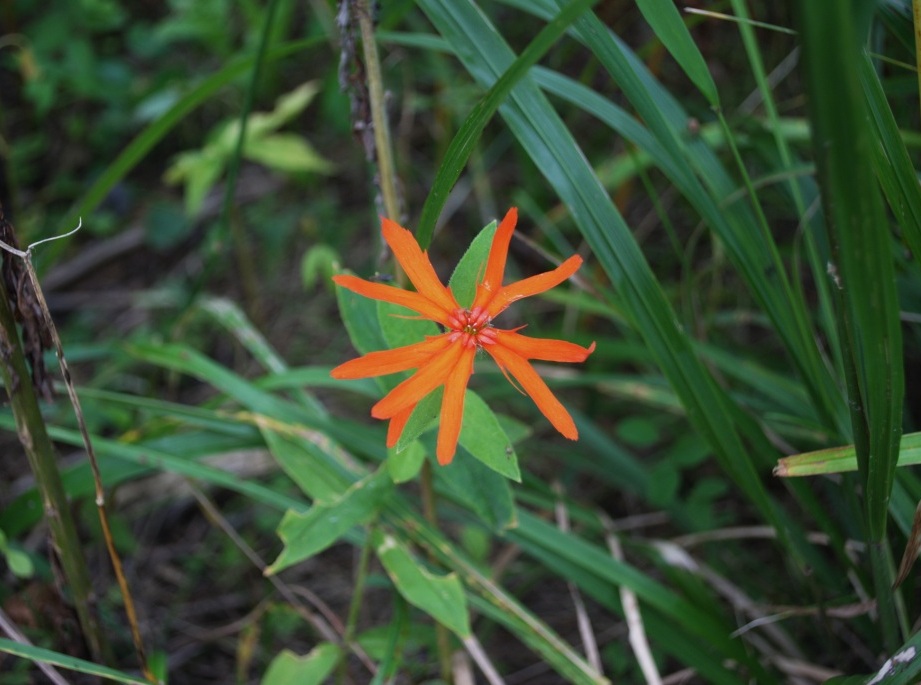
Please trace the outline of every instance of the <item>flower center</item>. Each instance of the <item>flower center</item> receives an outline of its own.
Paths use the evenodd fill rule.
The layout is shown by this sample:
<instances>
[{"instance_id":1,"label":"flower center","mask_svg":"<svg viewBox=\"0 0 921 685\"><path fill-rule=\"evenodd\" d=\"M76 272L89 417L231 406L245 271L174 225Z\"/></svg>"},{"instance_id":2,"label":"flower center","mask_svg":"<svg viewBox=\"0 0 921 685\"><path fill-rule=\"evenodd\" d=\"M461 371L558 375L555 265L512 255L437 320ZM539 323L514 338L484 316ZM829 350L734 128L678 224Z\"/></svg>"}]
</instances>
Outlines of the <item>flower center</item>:
<instances>
[{"instance_id":1,"label":"flower center","mask_svg":"<svg viewBox=\"0 0 921 685\"><path fill-rule=\"evenodd\" d=\"M462 338L462 344L466 347L479 347L494 344L497 340L495 331L490 324L491 320L486 310L481 307L475 307L471 310L457 308L449 318L451 330L450 338L452 342Z\"/></svg>"}]
</instances>

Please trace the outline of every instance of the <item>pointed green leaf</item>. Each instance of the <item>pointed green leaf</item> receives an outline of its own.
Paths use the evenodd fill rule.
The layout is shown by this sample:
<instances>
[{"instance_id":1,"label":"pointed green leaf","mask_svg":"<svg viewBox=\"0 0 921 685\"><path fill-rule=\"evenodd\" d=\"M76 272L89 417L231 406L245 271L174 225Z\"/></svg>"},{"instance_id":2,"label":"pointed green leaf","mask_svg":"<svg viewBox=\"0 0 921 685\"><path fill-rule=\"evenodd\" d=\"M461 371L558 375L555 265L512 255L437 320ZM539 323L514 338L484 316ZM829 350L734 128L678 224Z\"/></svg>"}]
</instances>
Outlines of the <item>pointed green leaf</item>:
<instances>
[{"instance_id":1,"label":"pointed green leaf","mask_svg":"<svg viewBox=\"0 0 921 685\"><path fill-rule=\"evenodd\" d=\"M341 657L341 651L339 647L330 643L323 643L313 648L307 655L300 656L287 649L282 650L272 661L259 685L321 685L332 672Z\"/></svg>"},{"instance_id":2,"label":"pointed green leaf","mask_svg":"<svg viewBox=\"0 0 921 685\"><path fill-rule=\"evenodd\" d=\"M400 593L409 603L427 613L462 639L470 635L469 616L463 587L456 574L452 573L445 576L438 576L430 572L411 556L407 549L393 537L385 535L377 547L377 554L387 573Z\"/></svg>"},{"instance_id":3,"label":"pointed green leaf","mask_svg":"<svg viewBox=\"0 0 921 685\"><path fill-rule=\"evenodd\" d=\"M315 149L303 136L287 133L280 133L252 140L246 143L244 153L247 158L273 169L285 172L310 172L327 174L333 171L333 164L320 155Z\"/></svg>"},{"instance_id":4,"label":"pointed green leaf","mask_svg":"<svg viewBox=\"0 0 921 685\"><path fill-rule=\"evenodd\" d=\"M340 497L332 502L316 504L306 513L290 511L286 513L277 531L286 545L278 557L265 571L266 575L270 575L321 552L335 542L353 527L371 521L392 490L392 482L385 470L381 469L354 484Z\"/></svg>"},{"instance_id":5,"label":"pointed green leaf","mask_svg":"<svg viewBox=\"0 0 921 685\"><path fill-rule=\"evenodd\" d=\"M493 221L482 229L473 240L454 270L448 284L458 303L465 308L469 308L472 303L476 293L476 285L483 276L491 245L497 226L497 222Z\"/></svg>"},{"instance_id":6,"label":"pointed green leaf","mask_svg":"<svg viewBox=\"0 0 921 685\"><path fill-rule=\"evenodd\" d=\"M704 96L712 107L719 107L719 98L718 91L703 57L694 42L673 0L637 0L637 5L648 23L664 46Z\"/></svg>"},{"instance_id":7,"label":"pointed green leaf","mask_svg":"<svg viewBox=\"0 0 921 685\"><path fill-rule=\"evenodd\" d=\"M514 447L495 415L483 399L473 391L468 390L465 397L464 417L459 440L460 445L489 468L506 477L517 482L521 482L521 476Z\"/></svg>"}]
</instances>

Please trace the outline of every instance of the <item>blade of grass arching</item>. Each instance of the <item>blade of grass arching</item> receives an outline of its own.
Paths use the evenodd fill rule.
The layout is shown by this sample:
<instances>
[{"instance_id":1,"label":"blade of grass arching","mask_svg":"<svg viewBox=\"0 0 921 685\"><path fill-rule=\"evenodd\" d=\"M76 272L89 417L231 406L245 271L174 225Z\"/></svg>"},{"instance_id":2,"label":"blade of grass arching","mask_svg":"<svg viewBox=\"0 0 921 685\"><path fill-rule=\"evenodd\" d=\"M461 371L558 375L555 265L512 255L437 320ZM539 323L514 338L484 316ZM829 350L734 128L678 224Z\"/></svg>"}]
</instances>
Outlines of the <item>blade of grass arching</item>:
<instances>
[{"instance_id":1,"label":"blade of grass arching","mask_svg":"<svg viewBox=\"0 0 921 685\"><path fill-rule=\"evenodd\" d=\"M252 414L251 418L261 430L266 440L275 444L279 440L303 444L303 448L317 455L325 452L331 444L330 437L361 453L380 458L385 454L381 431L328 417L317 417L301 406L260 389L253 383L191 348L181 345L130 344L125 350L137 358L162 367L191 375L211 385L248 409ZM310 474L288 472L296 482Z\"/></svg>"},{"instance_id":2,"label":"blade of grass arching","mask_svg":"<svg viewBox=\"0 0 921 685\"><path fill-rule=\"evenodd\" d=\"M670 0L637 0L637 6L656 35L675 60L707 100L711 107L716 108L720 106L718 90L704 59L694 42L674 2Z\"/></svg>"},{"instance_id":3,"label":"blade of grass arching","mask_svg":"<svg viewBox=\"0 0 921 685\"><path fill-rule=\"evenodd\" d=\"M685 184L694 184L698 187L686 197L702 215L723 243L760 304L769 315L820 411L830 425L840 425L845 410L837 389L816 348L805 303L792 288L772 236L747 207L739 203L726 205L721 202L735 191L736 184L704 141L686 134L689 114L652 76L641 61L592 13L586 13L574 23L574 33L606 68L658 142L673 159L673 167L686 170ZM558 0L504 1L541 16L557 10Z\"/></svg>"},{"instance_id":4,"label":"blade of grass arching","mask_svg":"<svg viewBox=\"0 0 921 685\"><path fill-rule=\"evenodd\" d=\"M76 206L61 223L65 226L75 226L81 217L89 217L119 181L123 178L177 125L188 115L216 94L219 90L251 68L255 57L247 56L232 62L200 83L136 136L88 189ZM270 51L267 59L275 60L324 44L323 35L308 39L286 43ZM49 245L43 257L53 261L55 245Z\"/></svg>"},{"instance_id":5,"label":"blade of grass arching","mask_svg":"<svg viewBox=\"0 0 921 685\"><path fill-rule=\"evenodd\" d=\"M921 188L903 140L888 103L881 83L868 55L862 53L859 68L860 80L874 127L874 138L877 143L873 147L876 176L879 181L905 241L916 259L921 253Z\"/></svg>"},{"instance_id":6,"label":"blade of grass arching","mask_svg":"<svg viewBox=\"0 0 921 685\"><path fill-rule=\"evenodd\" d=\"M885 643L891 650L898 639L892 581L892 564L885 542L889 499L898 453L904 383L901 334L892 255L892 241L873 168L873 134L860 81L861 45L867 25L859 25L851 4L805 3L797 5L806 87L814 133L814 147L832 254L840 283L840 323L858 464L865 494L864 507L877 596Z\"/></svg>"},{"instance_id":7,"label":"blade of grass arching","mask_svg":"<svg viewBox=\"0 0 921 685\"><path fill-rule=\"evenodd\" d=\"M187 455L178 456L143 444L137 445L94 436L94 445L100 456L118 459L147 468L155 468L180 474L200 481L209 483L239 492L257 501L277 509L293 508L297 510L306 510L305 503L280 493L276 490L242 478L230 472L189 459ZM55 440L74 446L83 445L79 431L51 426L48 434ZM4 424L0 416L0 425Z\"/></svg>"},{"instance_id":8,"label":"blade of grass arching","mask_svg":"<svg viewBox=\"0 0 921 685\"><path fill-rule=\"evenodd\" d=\"M500 105L505 101L510 91L559 39L569 26L588 8L594 5L598 0L570 0L550 22L542 29L521 54L490 87L489 92L478 102L453 139L439 167L431 189L427 197L418 223L417 240L423 249L427 248L431 240L437 220L451 191L475 148L476 142Z\"/></svg>"},{"instance_id":9,"label":"blade of grass arching","mask_svg":"<svg viewBox=\"0 0 921 685\"><path fill-rule=\"evenodd\" d=\"M0 652L16 656L33 662L41 662L68 669L78 673L85 673L95 677L130 685L150 685L148 680L135 676L85 660L29 644L24 644L5 638L0 638Z\"/></svg>"},{"instance_id":10,"label":"blade of grass arching","mask_svg":"<svg viewBox=\"0 0 921 685\"><path fill-rule=\"evenodd\" d=\"M765 490L755 466L759 460L764 464L773 463L774 452L764 440L755 455L744 446L736 429L731 402L693 352L690 341L679 327L673 310L626 225L558 115L533 83L525 80L515 88L501 111L506 123L569 208L583 234L620 295L626 315L646 341L652 355L682 401L692 422L712 447L720 463L768 522L777 528L781 541L800 561L811 552L805 544L794 544L788 535L797 528L789 525ZM489 84L502 74L514 57L501 36L470 1L421 0L420 6L447 41L457 46L464 64L478 81Z\"/></svg>"}]
</instances>

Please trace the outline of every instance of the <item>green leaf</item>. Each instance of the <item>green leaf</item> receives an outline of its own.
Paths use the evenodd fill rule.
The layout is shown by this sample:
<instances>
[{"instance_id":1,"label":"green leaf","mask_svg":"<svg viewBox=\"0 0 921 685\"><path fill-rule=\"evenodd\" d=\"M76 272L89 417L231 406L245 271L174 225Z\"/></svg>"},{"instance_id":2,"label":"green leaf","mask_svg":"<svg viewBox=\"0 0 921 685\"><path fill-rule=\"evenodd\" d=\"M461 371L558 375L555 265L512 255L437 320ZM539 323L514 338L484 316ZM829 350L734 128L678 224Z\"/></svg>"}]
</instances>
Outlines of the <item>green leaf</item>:
<instances>
[{"instance_id":1,"label":"green leaf","mask_svg":"<svg viewBox=\"0 0 921 685\"><path fill-rule=\"evenodd\" d=\"M334 167L332 163L322 157L304 137L296 134L281 133L250 140L246 144L244 153L247 158L283 172L310 172L327 174L332 172Z\"/></svg>"},{"instance_id":2,"label":"green leaf","mask_svg":"<svg viewBox=\"0 0 921 685\"><path fill-rule=\"evenodd\" d=\"M456 574L452 573L445 576L436 576L423 567L413 558L405 547L392 536L384 535L382 540L377 544L377 554L387 573L400 593L409 603L427 613L462 639L470 636L470 627L466 599L462 585Z\"/></svg>"},{"instance_id":3,"label":"green leaf","mask_svg":"<svg viewBox=\"0 0 921 685\"><path fill-rule=\"evenodd\" d=\"M465 397L464 416L459 442L470 454L494 471L517 482L521 482L521 476L514 447L493 412L482 398L471 390L467 390Z\"/></svg>"},{"instance_id":4,"label":"green leaf","mask_svg":"<svg viewBox=\"0 0 921 685\"><path fill-rule=\"evenodd\" d=\"M232 62L197 85L166 112L154 121L136 136L104 171L87 191L79 203L61 224L65 226L76 225L78 218L89 216L107 196L114 186L144 159L149 151L188 115L215 95L218 91L236 78L252 69L255 57L249 55ZM270 50L266 56L267 61L273 61L298 52L325 44L325 36L319 35L305 40L286 43Z\"/></svg>"},{"instance_id":5,"label":"green leaf","mask_svg":"<svg viewBox=\"0 0 921 685\"><path fill-rule=\"evenodd\" d=\"M853 471L857 470L858 466L855 445L842 446L794 455L779 459L773 475L784 477L808 476ZM897 460L897 466L901 467L921 464L921 432L902 435Z\"/></svg>"},{"instance_id":6,"label":"green leaf","mask_svg":"<svg viewBox=\"0 0 921 685\"><path fill-rule=\"evenodd\" d=\"M389 450L386 465L389 474L394 483L402 483L407 482L415 478L421 468L426 456L426 448L417 440L413 440L406 449L399 450L395 448Z\"/></svg>"},{"instance_id":7,"label":"green leaf","mask_svg":"<svg viewBox=\"0 0 921 685\"><path fill-rule=\"evenodd\" d=\"M149 685L147 680L81 659L27 644L21 644L5 638L0 638L0 651L35 662L41 662L118 682L134 685Z\"/></svg>"},{"instance_id":8,"label":"green leaf","mask_svg":"<svg viewBox=\"0 0 921 685\"><path fill-rule=\"evenodd\" d=\"M444 389L443 385L430 393L417 404L405 426L395 448L397 452L401 452L435 424L439 418Z\"/></svg>"},{"instance_id":9,"label":"green leaf","mask_svg":"<svg viewBox=\"0 0 921 685\"><path fill-rule=\"evenodd\" d=\"M876 140L864 90L868 79L861 83L863 29L850 5L835 6L831 12L807 2L797 6L815 155L829 239L839 280L841 343L845 353L845 368L859 470L865 490L865 508L872 541L884 540L888 514L888 503L896 465L901 428L904 381L901 328L892 254L893 244L874 169ZM918 185L913 171L911 183Z\"/></svg>"},{"instance_id":10,"label":"green leaf","mask_svg":"<svg viewBox=\"0 0 921 685\"><path fill-rule=\"evenodd\" d=\"M637 0L637 6L661 42L700 91L707 99L711 107L719 107L719 97L718 90L707 67L706 62L694 42L673 0Z\"/></svg>"},{"instance_id":11,"label":"green leaf","mask_svg":"<svg viewBox=\"0 0 921 685\"><path fill-rule=\"evenodd\" d=\"M376 301L378 321L380 329L386 342L386 347L391 349L421 342L427 337L439 335L440 331L437 325L432 321L420 318L419 314L407 308L397 305L382 301Z\"/></svg>"},{"instance_id":12,"label":"green leaf","mask_svg":"<svg viewBox=\"0 0 921 685\"><path fill-rule=\"evenodd\" d=\"M285 546L277 558L265 571L266 575L275 574L326 549L355 526L369 522L376 516L379 509L393 490L392 481L385 469L380 469L352 485L342 496L331 502L314 504L306 513L291 511L286 513L277 531Z\"/></svg>"},{"instance_id":13,"label":"green leaf","mask_svg":"<svg viewBox=\"0 0 921 685\"><path fill-rule=\"evenodd\" d=\"M493 221L482 229L473 240L456 266L448 283L449 287L458 303L465 308L469 308L473 302L476 292L476 285L483 277L493 238L497 228L497 222Z\"/></svg>"},{"instance_id":14,"label":"green leaf","mask_svg":"<svg viewBox=\"0 0 921 685\"><path fill-rule=\"evenodd\" d=\"M306 655L300 656L287 649L283 650L272 660L259 685L321 685L332 672L342 656L342 652L338 646L328 643L321 643L315 647Z\"/></svg>"}]
</instances>

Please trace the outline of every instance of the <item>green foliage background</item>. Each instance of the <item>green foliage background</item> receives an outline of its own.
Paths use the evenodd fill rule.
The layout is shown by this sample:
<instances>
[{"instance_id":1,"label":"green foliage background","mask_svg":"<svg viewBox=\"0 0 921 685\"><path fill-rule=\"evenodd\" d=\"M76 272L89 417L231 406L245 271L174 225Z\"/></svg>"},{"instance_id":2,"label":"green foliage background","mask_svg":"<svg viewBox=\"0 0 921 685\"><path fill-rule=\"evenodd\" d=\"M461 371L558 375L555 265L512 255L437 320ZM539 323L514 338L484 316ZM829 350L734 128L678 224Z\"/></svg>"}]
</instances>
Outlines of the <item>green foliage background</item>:
<instances>
[{"instance_id":1,"label":"green foliage background","mask_svg":"<svg viewBox=\"0 0 921 685\"><path fill-rule=\"evenodd\" d=\"M172 682L411 682L447 677L436 655L461 649L490 683L540 670L534 682L649 682L687 670L699 683L790 682L808 669L813 680L915 682L919 657L883 663L918 642L918 574L893 589L898 561L911 538L921 483L914 471L920 405L911 390L918 368L921 201L917 175L919 104L911 4L791 3L791 9L720 2L720 16L683 12L667 0L601 3L584 0L408 0L382 3L373 10L403 216L445 279L460 260L452 288L471 288L493 220L515 205L521 216L510 267L515 278L531 275L578 251L587 263L569 284L508 311L503 327L528 324L528 334L598 345L584 366L542 370L579 425L580 441L569 444L485 359L478 360L457 461L446 469L432 465L434 412L421 409L397 452L384 447L385 426L368 418L369 407L397 380L333 381L331 366L421 332L370 300L332 289L328 276L343 269L387 280L394 266L379 244L377 167L364 146L366 72L356 25L354 55L340 39L338 7L325 1L81 2L10 3L0 18L0 149L4 173L0 197L23 245L85 223L78 237L38 248L35 261L75 373L107 488L118 546L127 560L159 676ZM34 542L43 509L17 448L13 413L2 411L9 485L0 486L0 550L8 567L0 598L6 607L21 600L29 582L54 586L46 551ZM131 646L113 629L117 663L95 666L40 624L24 646L2 639L0 666L25 682L37 661L133 683ZM60 464L68 496L83 511L85 548L97 549L89 468L79 453ZM43 408L50 434L65 455L82 444L66 402ZM124 622L105 562L91 555L105 625ZM182 660L181 624L213 628L239 620L221 643L199 639L194 659ZM180 589L167 594L138 570L150 558L164 559ZM783 467L812 478L777 478L778 459L830 448L836 451L786 460ZM220 609L202 612L193 599L204 594Z\"/></svg>"}]
</instances>

